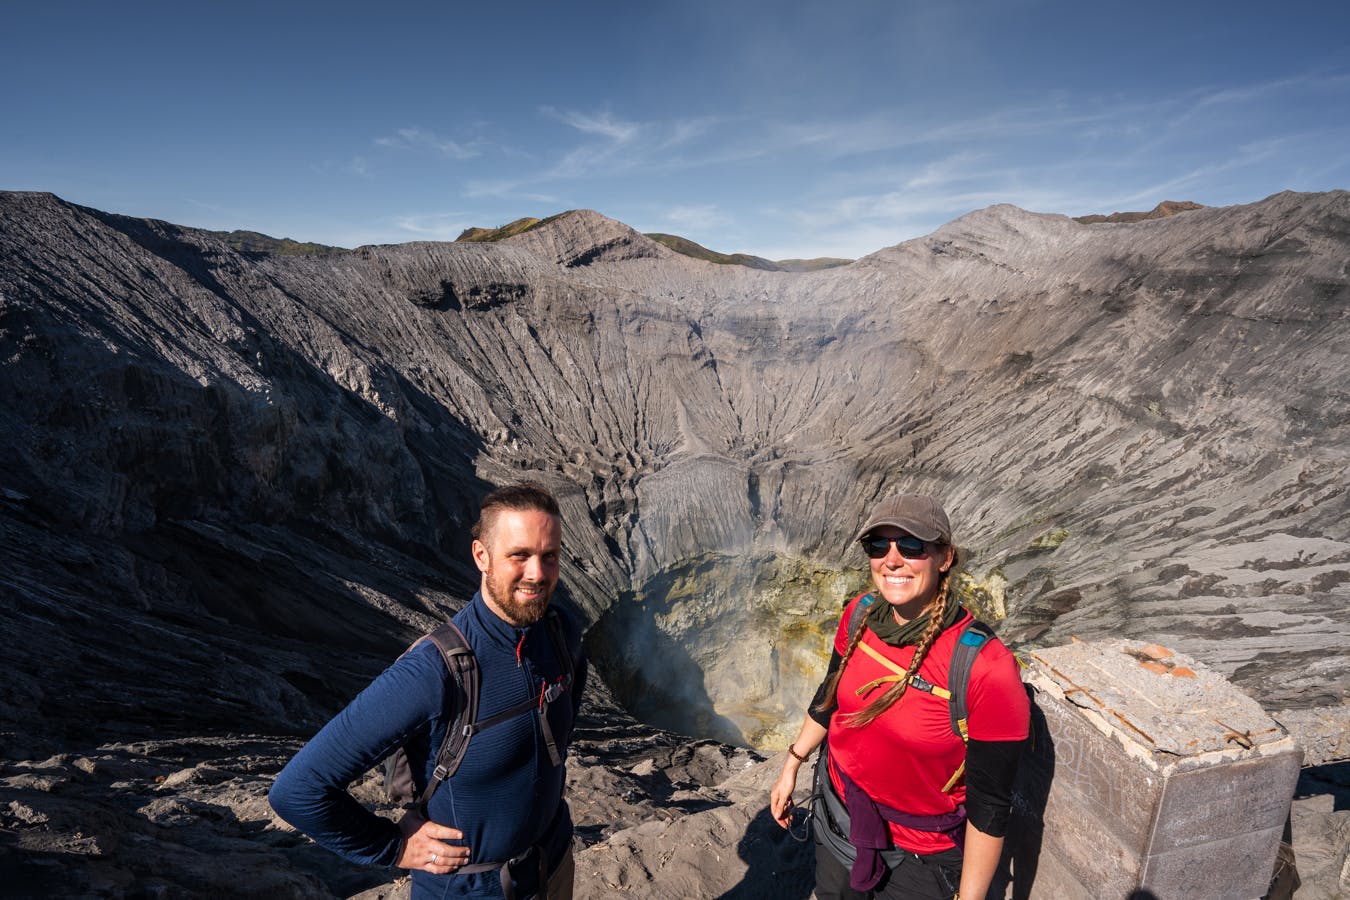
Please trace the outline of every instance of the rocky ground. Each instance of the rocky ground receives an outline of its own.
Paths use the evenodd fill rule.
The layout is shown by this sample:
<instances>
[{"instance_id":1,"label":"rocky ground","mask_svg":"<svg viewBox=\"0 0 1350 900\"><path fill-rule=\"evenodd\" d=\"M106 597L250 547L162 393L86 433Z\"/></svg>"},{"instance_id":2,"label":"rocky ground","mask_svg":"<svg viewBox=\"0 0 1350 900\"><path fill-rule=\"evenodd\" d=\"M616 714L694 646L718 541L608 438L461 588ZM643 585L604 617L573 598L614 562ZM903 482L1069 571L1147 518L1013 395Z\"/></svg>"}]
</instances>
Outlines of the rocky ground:
<instances>
[{"instance_id":1,"label":"rocky ground","mask_svg":"<svg viewBox=\"0 0 1350 900\"><path fill-rule=\"evenodd\" d=\"M1155 640L1205 661L1280 717L1341 707L1350 689L1350 355L1350 194L1333 191L1136 222L1088 224L996 206L843 267L810 273L766 272L687 259L601 215L578 211L497 244L407 244L308 258L238 252L210 233L78 207L46 194L0 194L0 679L1 861L7 882L40 895L61 883L91 895L179 894L234 847L232 892L357 892L374 886L275 828L260 803L266 779L291 749L405 644L473 591L467 529L488 485L530 474L559 493L567 522L565 576L601 674L625 695L659 696L673 730L777 749L819 666L831 619L863 567L848 538L863 509L892 489L930 490L946 499L967 561L968 590L1011 642L1032 646L1107 635ZM648 731L624 739L668 747L671 757L624 750L599 745L571 777L600 779L581 796L635 798L588 808L579 876L655 891L645 871L709 896L739 888L745 854L771 870L799 857L758 819L749 756ZM1327 866L1345 858L1335 795L1293 821L1329 828ZM1344 747L1324 755L1309 784L1337 784ZM727 759L727 768L694 778L683 755ZM657 849L671 844L710 851L724 869Z\"/></svg>"},{"instance_id":2,"label":"rocky ground","mask_svg":"<svg viewBox=\"0 0 1350 900\"><path fill-rule=\"evenodd\" d=\"M6 897L382 897L395 895L407 883L395 873L352 866L313 845L274 816L265 800L273 778L302 742L269 735L233 735L111 743L32 761L6 761L0 768L0 882ZM598 897L627 892L646 897L656 890L680 897L715 896L736 888L735 896L782 897L747 876L767 873L810 885L810 858L762 814L767 789L763 756L711 741L693 741L639 725L611 703L601 689L588 697L586 714L572 749L568 791L578 831L578 896ZM382 815L397 818L398 811L383 800L381 774L372 771L352 792Z\"/></svg>"},{"instance_id":3,"label":"rocky ground","mask_svg":"<svg viewBox=\"0 0 1350 900\"><path fill-rule=\"evenodd\" d=\"M6 761L0 768L0 877L5 897L135 898L154 897L360 898L364 900L399 896L407 881L394 873L352 866L314 845L273 816L265 800L272 778L301 742L261 734L108 743L81 753L62 753L40 761ZM812 844L796 840L768 818L767 795L783 761L709 741L692 741L643 727L595 696L572 752L567 789L578 831L576 896L666 898L806 898L812 894ZM1350 886L1350 765L1342 761L1309 766L1300 781L1289 820L1301 900L1348 896ZM1350 707L1310 717L1302 741L1313 747L1345 736ZM371 773L353 792L381 814L397 817L397 811L382 802L379 774ZM809 792L810 769L799 774L799 801Z\"/></svg>"}]
</instances>

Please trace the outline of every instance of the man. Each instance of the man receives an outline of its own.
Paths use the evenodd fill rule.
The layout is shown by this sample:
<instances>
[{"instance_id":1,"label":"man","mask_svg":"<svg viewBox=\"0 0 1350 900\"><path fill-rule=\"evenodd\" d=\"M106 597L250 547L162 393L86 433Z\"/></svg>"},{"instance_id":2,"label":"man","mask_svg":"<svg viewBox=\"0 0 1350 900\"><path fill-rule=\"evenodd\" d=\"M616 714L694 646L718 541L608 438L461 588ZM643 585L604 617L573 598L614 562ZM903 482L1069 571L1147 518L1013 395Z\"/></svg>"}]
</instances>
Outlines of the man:
<instances>
[{"instance_id":1,"label":"man","mask_svg":"<svg viewBox=\"0 0 1350 900\"><path fill-rule=\"evenodd\" d=\"M566 749L585 679L577 625L557 611L574 673L571 684L556 702L542 703L565 684L569 661L561 658L547 618L559 574L561 523L557 501L538 484L523 483L494 491L482 500L480 518L473 530L472 556L481 574L480 592L453 619L475 653L480 674L477 722L524 705L530 708L474 735L459 769L437 788L424 807L409 811L398 824L370 813L347 793L347 784L404 744L413 770L429 783L436 753L456 712L456 686L437 647L425 640L397 660L312 739L281 772L268 798L280 817L350 861L412 870L412 897L570 898L572 894L572 821L563 797Z\"/></svg>"}]
</instances>

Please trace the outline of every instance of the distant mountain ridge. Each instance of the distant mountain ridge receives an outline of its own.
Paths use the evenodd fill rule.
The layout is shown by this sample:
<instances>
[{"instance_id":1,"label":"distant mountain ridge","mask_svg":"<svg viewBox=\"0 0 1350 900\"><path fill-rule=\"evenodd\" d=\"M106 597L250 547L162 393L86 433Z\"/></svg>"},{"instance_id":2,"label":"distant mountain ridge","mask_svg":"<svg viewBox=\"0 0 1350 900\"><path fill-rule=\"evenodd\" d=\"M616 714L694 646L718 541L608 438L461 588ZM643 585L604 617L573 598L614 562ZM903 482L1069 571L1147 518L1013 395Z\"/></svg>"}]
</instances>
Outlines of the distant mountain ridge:
<instances>
[{"instance_id":1,"label":"distant mountain ridge","mask_svg":"<svg viewBox=\"0 0 1350 900\"><path fill-rule=\"evenodd\" d=\"M1204 209L1203 205L1190 201L1162 201L1153 210L1146 212L1114 212L1109 215L1096 214L1074 217L1075 221L1085 224L1114 223L1127 223L1169 217L1178 213Z\"/></svg>"},{"instance_id":2,"label":"distant mountain ridge","mask_svg":"<svg viewBox=\"0 0 1350 900\"><path fill-rule=\"evenodd\" d=\"M788 259L775 261L743 253L725 254L710 250L684 237L661 233L648 233L644 236L682 255L723 265L739 265L767 271L804 272L845 265L853 260L840 258ZM349 251L345 248L310 242L301 242L288 238L276 238L253 230L210 231L241 253L264 253L295 256L306 255L325 256ZM468 227L455 238L455 243L496 243L528 232L579 211L569 210L544 218L522 217L498 228Z\"/></svg>"},{"instance_id":3,"label":"distant mountain ridge","mask_svg":"<svg viewBox=\"0 0 1350 900\"><path fill-rule=\"evenodd\" d=\"M847 265L854 260L834 257L773 260L745 253L727 254L712 250L681 236L665 233L651 232L644 235L678 254L722 265L737 265L766 271L807 272ZM253 230L210 231L239 252L287 255L328 255L346 252L344 248L312 242L301 242L288 238L276 238ZM496 243L536 229L579 211L568 210L543 218L523 217L496 228L472 226L463 230L454 240L458 243ZM1146 212L1114 212L1109 215L1093 214L1072 218L1081 224L1126 223L1168 217L1176 214L1206 208L1192 201L1162 201L1153 210Z\"/></svg>"},{"instance_id":4,"label":"distant mountain ridge","mask_svg":"<svg viewBox=\"0 0 1350 900\"><path fill-rule=\"evenodd\" d=\"M275 238L259 232L244 230L234 230L228 232L218 231L208 232L219 237L236 250L246 253L266 253L282 255L312 255L323 256L347 252L344 248L310 242L300 242L287 238Z\"/></svg>"},{"instance_id":5,"label":"distant mountain ridge","mask_svg":"<svg viewBox=\"0 0 1350 900\"><path fill-rule=\"evenodd\" d=\"M662 233L646 233L646 236L674 251L683 255L723 265L739 265L769 271L804 272L846 265L854 260L849 259L824 257L809 259L788 259L776 261L743 253L725 254L710 250L695 242L679 236Z\"/></svg>"},{"instance_id":6,"label":"distant mountain ridge","mask_svg":"<svg viewBox=\"0 0 1350 900\"><path fill-rule=\"evenodd\" d=\"M768 271L805 272L849 264L852 260L840 258L789 259L776 261L744 253L726 254L711 250L687 238L665 233L643 233L647 237L681 255L722 265L737 265ZM543 219L524 217L497 228L469 227L456 238L456 242L492 243L501 241L532 230L578 211L570 210Z\"/></svg>"}]
</instances>

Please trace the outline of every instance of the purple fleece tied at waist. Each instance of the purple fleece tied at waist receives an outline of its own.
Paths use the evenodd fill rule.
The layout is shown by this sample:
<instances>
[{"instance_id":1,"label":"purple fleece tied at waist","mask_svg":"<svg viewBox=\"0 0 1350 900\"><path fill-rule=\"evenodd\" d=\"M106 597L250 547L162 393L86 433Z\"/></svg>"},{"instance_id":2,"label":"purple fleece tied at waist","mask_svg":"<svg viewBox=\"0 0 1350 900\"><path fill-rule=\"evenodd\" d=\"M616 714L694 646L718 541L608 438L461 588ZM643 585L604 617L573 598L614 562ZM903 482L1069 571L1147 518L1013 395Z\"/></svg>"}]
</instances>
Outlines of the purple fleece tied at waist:
<instances>
[{"instance_id":1,"label":"purple fleece tied at waist","mask_svg":"<svg viewBox=\"0 0 1350 900\"><path fill-rule=\"evenodd\" d=\"M876 886L887 870L880 851L891 847L891 837L886 821L920 831L946 833L956 844L958 849L963 847L963 826L966 819L966 810L962 803L953 812L937 815L914 815L878 804L840 768L836 767L845 788L844 802L849 816L849 840L857 852L850 873L850 886L856 891L867 891Z\"/></svg>"}]
</instances>

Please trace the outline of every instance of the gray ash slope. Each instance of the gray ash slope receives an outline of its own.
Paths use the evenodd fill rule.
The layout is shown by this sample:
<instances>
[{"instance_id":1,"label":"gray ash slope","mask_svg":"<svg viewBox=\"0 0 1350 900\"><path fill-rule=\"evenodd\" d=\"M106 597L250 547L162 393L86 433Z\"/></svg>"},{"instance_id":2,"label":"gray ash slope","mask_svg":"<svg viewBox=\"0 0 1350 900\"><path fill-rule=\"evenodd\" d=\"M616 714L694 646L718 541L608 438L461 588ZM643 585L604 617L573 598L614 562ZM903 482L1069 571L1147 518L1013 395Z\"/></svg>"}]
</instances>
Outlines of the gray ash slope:
<instances>
[{"instance_id":1,"label":"gray ash slope","mask_svg":"<svg viewBox=\"0 0 1350 900\"><path fill-rule=\"evenodd\" d=\"M0 686L4 757L28 760L76 745L230 731L306 734L417 633L472 593L466 529L485 486L528 473L559 491L568 521L565 573L573 601L589 620L604 620L649 585L712 564L746 568L787 560L828 573L861 566L848 552L850 527L875 498L897 488L931 491L948 500L975 578L1006 606L1005 637L1043 643L1108 635L1154 639L1212 664L1272 708L1342 703L1350 683L1350 505L1346 493L1350 403L1350 194L1280 194L1258 203L1126 224L1086 224L1000 205L968 215L933 233L833 270L797 274L741 269L684 258L598 213L576 212L498 244L401 244L313 258L241 254L207 232L85 209L44 194L0 193L0 583L7 678ZM762 594L754 626L728 635L716 625L736 592L724 589L720 606L656 609L691 645L660 644L706 674L708 693L753 674L690 649L743 634L746 646L774 643L773 614L821 614L782 591Z\"/></svg>"}]
</instances>

